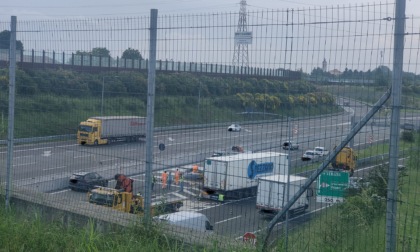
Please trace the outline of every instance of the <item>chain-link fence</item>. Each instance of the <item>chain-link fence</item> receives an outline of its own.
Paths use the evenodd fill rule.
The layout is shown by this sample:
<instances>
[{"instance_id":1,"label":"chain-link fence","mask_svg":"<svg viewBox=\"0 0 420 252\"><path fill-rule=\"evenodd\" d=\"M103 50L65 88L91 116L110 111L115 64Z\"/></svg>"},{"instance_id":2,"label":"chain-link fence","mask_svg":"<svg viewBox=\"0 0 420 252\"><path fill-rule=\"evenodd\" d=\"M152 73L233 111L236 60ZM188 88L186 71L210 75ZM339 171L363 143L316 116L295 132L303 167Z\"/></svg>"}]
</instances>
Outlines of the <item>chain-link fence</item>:
<instances>
[{"instance_id":1,"label":"chain-link fence","mask_svg":"<svg viewBox=\"0 0 420 252\"><path fill-rule=\"evenodd\" d=\"M15 211L25 208L23 202L35 203L53 209L48 211L85 216L110 223L129 225L144 217L146 207L164 232L172 231L189 243L247 244L291 251L378 251L395 246L402 251L419 250L418 165L420 80L418 73L419 19L414 17L405 17L405 32L399 33L394 3L263 11L243 10L238 13L220 13L189 15L166 15L157 17L155 60L153 56L151 17L33 21L17 18L15 34L11 28L11 22L0 22L0 120L1 153L0 180L6 200L16 204ZM402 70L398 68L395 43L404 38ZM398 194L394 195L388 171L397 170ZM401 99L392 84L398 82L398 71L402 71ZM388 244L392 225L396 229L396 244ZM278 215L292 199L296 200L282 218ZM10 43L16 43L16 50L10 51Z\"/></svg>"}]
</instances>

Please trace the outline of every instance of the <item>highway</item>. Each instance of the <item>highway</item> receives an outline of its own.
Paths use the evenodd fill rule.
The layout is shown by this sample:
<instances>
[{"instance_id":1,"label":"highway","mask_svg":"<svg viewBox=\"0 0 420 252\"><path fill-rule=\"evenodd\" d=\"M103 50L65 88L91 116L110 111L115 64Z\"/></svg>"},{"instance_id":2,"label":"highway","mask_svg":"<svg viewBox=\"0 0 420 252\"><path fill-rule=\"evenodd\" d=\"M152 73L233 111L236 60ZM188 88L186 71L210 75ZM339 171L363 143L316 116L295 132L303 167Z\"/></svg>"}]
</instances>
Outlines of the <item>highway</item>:
<instances>
[{"instance_id":1,"label":"highway","mask_svg":"<svg viewBox=\"0 0 420 252\"><path fill-rule=\"evenodd\" d=\"M351 116L359 118L367 112L368 106L349 100L349 106L343 106L345 112L337 115L323 117L303 118L288 121L253 124L243 124L241 132L227 132L228 126L178 130L155 132L154 139L154 175L159 176L164 169L174 170L178 168L182 170L189 168L194 164L203 165L203 160L217 150L230 150L233 145L243 146L246 151L258 152L263 151L288 152L281 149L281 145L284 141L291 140L300 144L299 150L290 151L291 163L290 171L293 175L295 169L307 164L299 159L303 152L316 146L323 146L330 150L342 140L351 129ZM111 145L97 146L81 146L77 144L73 141L18 145L14 147L13 170L13 185L67 199L74 204L87 204L86 193L70 191L67 187L68 179L72 173L80 171L95 171L111 180L116 173L128 174L135 180L134 192L144 191L145 153L145 142L127 143L116 143ZM197 197L201 187L201 181L186 181L184 192L177 192L179 188L174 185L171 190L162 191L159 184L155 185L153 197L158 197L169 194L184 200L184 205L181 210L199 211L207 215L214 225L215 233L233 238L239 237L246 232L258 232L265 227L269 220L259 214L255 207L255 197L227 201L222 203L211 201L200 201ZM354 143L355 147L368 143L370 136L374 136L373 141L382 141L387 139L389 135L389 127L367 125L355 138ZM309 212L315 211L327 205L315 202L315 195L310 200ZM0 152L2 167L6 167L6 147L1 147ZM0 182L4 183L6 169L1 169ZM164 151L160 151L158 147L160 143L164 143L166 147ZM110 187L115 186L115 181L111 181ZM339 103L343 104L343 100L339 99Z\"/></svg>"}]
</instances>

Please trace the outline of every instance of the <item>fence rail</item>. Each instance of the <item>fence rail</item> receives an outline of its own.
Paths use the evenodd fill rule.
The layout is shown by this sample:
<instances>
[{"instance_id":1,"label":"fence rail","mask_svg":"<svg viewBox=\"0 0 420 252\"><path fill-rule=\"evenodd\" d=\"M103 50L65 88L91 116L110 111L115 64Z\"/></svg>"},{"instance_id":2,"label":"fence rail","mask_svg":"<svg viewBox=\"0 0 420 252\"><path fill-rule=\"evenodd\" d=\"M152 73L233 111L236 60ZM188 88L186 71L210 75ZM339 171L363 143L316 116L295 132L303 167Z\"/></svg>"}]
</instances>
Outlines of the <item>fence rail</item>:
<instances>
[{"instance_id":1,"label":"fence rail","mask_svg":"<svg viewBox=\"0 0 420 252\"><path fill-rule=\"evenodd\" d=\"M149 64L147 59L130 59L115 57L117 58L76 54L66 55L64 52L60 54L55 52L50 53L45 51L39 52L32 50L30 55L21 50L16 53L17 64L26 68L58 68L56 67L78 69L84 71L92 71L96 72L109 70L118 71L147 71ZM226 65L206 63L186 62L179 62L164 60L158 60L156 63L156 70L166 72L185 72L205 74L228 75L256 76L259 77L274 77L284 79L301 79L301 72L282 69L274 69ZM9 49L0 49L0 65L7 66L9 57Z\"/></svg>"},{"instance_id":2,"label":"fence rail","mask_svg":"<svg viewBox=\"0 0 420 252\"><path fill-rule=\"evenodd\" d=\"M239 240L250 246L270 245L281 251L383 251L386 247L400 251L418 251L420 242L419 158L420 96L418 17L406 17L405 32L395 32L396 22L404 19L395 17L395 3L380 3L359 5L187 15L164 15L156 18L157 28L152 28L149 17L34 21L18 20L16 38L23 46L11 56L8 49L0 49L0 132L3 144L16 143L16 149L3 154L0 164L0 184L6 184L8 194L45 195L66 212L78 208L102 220L116 220L117 210L89 203L83 194L67 190L73 173L94 172L108 179L123 174L132 176L134 193L140 192L147 203L155 203L171 212L182 203L180 210L209 219L203 229L225 239L229 245ZM146 138L147 144L135 143L145 123L134 120L132 116L145 115L149 131L155 131ZM94 115L99 117L82 124L77 135L86 146L59 140L76 139L75 126ZM404 48L402 68L395 66L394 50ZM368 180L367 189L350 185L358 176ZM326 170L330 161L351 172ZM393 103L400 87L404 96L403 105ZM314 150L330 150L325 160ZM0 30L9 30L10 22L0 22ZM108 191L121 185L114 180L110 180ZM125 55L129 51L139 53L134 61ZM393 45L396 36L400 42L404 35L404 47ZM175 231L183 228L173 224L167 228ZM24 138L15 140L14 131ZM186 176L180 185L179 173ZM9 64L15 57L17 68ZM128 121L112 121L120 116ZM356 177L349 177L356 166ZM399 175L388 177L388 170ZM10 38L0 43L5 48ZM390 179L399 190L389 186ZM308 157L324 163L307 161ZM119 71L118 76L105 72ZM117 200L107 204L124 204ZM295 174L308 169L311 173ZM307 194L311 188L317 195ZM179 182L170 184L166 178ZM15 127L6 124L16 121Z\"/></svg>"}]
</instances>

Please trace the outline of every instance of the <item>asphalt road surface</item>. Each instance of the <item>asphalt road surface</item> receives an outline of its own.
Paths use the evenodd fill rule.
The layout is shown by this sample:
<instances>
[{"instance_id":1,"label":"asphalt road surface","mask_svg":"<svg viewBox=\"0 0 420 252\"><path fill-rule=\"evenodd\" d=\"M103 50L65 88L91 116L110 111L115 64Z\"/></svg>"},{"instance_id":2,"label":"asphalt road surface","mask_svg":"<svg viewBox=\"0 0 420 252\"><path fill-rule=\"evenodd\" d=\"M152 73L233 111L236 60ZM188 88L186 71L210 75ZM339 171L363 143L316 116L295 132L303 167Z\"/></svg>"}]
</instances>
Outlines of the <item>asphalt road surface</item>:
<instances>
[{"instance_id":1,"label":"asphalt road surface","mask_svg":"<svg viewBox=\"0 0 420 252\"><path fill-rule=\"evenodd\" d=\"M281 149L281 145L284 141L291 140L300 144L299 150L290 151L291 163L291 173L295 173L296 169L308 163L299 159L306 149L312 149L316 146L323 146L331 150L345 138L352 126L352 117L359 118L368 111L369 106L349 100L349 104L343 107L346 112L332 116L294 119L289 121L241 125L242 132L227 132L228 122L225 127L215 127L154 132L154 162L153 167L154 173L158 178L164 169L174 171L177 167L183 171L191 168L192 164L202 165L205 158L210 156L215 150L223 150L230 151L231 147L235 145L241 146L247 151L259 152L264 151L287 152ZM72 173L80 171L95 171L107 178L111 179L110 188L114 185L113 176L117 173L129 174L135 181L135 192L144 191L145 153L145 142L127 143L118 143L102 146L80 146L73 141L18 145L14 147L13 158L13 185L66 198L73 204L85 204L87 200L85 193L70 191L67 187L68 179ZM199 211L207 215L214 225L216 233L235 238L240 237L246 232L260 232L267 224L270 219L260 215L255 207L255 197L228 201L222 203L211 201L200 201L197 197L201 188L201 181L185 181L184 192L178 192L179 186L173 185L171 190L162 190L158 182L155 186L152 197L161 197L165 195L170 195L184 200L184 205L181 210ZM382 141L388 139L389 129L386 124L366 125L356 136L353 144L356 149L370 142ZM315 202L315 197L311 197L309 213L321 209L327 205ZM1 166L6 168L6 147L0 148ZM0 176L0 182L5 183L6 169L1 169ZM164 143L166 147L164 151L160 151L158 147L160 143ZM338 99L339 104L344 104L344 99ZM298 218L292 220L299 224ZM299 218L308 218L308 214Z\"/></svg>"}]
</instances>

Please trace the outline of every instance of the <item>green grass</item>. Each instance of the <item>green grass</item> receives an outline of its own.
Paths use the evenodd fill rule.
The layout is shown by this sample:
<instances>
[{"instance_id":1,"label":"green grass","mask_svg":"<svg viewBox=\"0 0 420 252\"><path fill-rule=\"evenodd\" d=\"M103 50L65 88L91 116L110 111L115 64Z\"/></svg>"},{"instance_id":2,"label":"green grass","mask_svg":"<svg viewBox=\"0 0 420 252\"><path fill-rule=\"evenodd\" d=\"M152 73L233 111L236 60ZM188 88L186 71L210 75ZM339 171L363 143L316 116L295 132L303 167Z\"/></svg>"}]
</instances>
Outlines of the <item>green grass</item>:
<instances>
[{"instance_id":1,"label":"green grass","mask_svg":"<svg viewBox=\"0 0 420 252\"><path fill-rule=\"evenodd\" d=\"M220 251L218 242L214 242L210 247L205 247L193 244L187 244L182 241L172 238L162 233L159 226L154 226L147 228L141 224L120 230L116 230L111 232L99 232L95 231L95 225L94 221L89 222L86 226L82 227L75 226L65 227L59 223L53 223L44 221L41 215L34 213L26 213L24 216L15 214L14 211L5 211L4 198L1 198L0 205L0 251L69 251L125 251L123 252L138 251L164 252L171 251ZM230 251L255 251L255 248L247 248L239 245L228 247Z\"/></svg>"},{"instance_id":2,"label":"green grass","mask_svg":"<svg viewBox=\"0 0 420 252\"><path fill-rule=\"evenodd\" d=\"M386 244L386 220L385 216L386 206L386 199L382 198L378 199L372 197L374 191L371 187L348 199L345 204L334 205L325 210L318 213L309 221L289 231L288 251L384 251ZM416 147L420 145L420 140L417 134L417 142L400 141L400 148L404 153L406 170L399 173L401 177L399 188L397 211L397 245L398 251L418 251L420 247L420 152ZM383 154L388 155L389 149L389 144L378 144L358 151L360 157ZM305 169L311 169L320 164L312 164L301 167ZM284 246L284 240L280 240L279 246Z\"/></svg>"}]
</instances>

